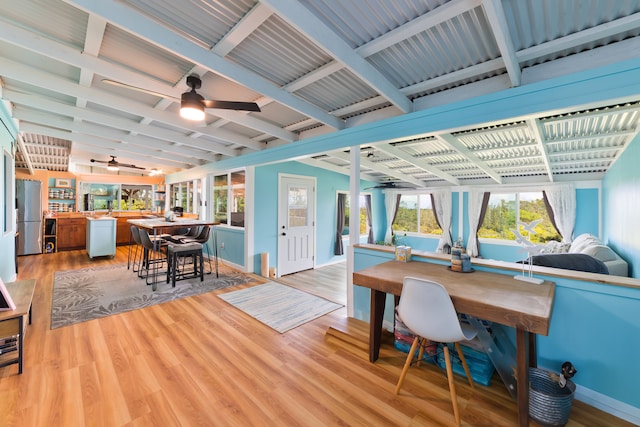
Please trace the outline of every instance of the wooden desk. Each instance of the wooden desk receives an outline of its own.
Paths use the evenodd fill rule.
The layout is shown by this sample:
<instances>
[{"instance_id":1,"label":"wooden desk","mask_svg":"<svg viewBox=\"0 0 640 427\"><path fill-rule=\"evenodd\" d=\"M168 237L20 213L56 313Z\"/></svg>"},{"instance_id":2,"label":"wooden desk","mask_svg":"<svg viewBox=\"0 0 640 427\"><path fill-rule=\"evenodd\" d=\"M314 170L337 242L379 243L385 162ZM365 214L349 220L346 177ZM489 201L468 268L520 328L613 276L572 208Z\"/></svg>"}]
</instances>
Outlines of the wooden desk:
<instances>
[{"instance_id":1,"label":"wooden desk","mask_svg":"<svg viewBox=\"0 0 640 427\"><path fill-rule=\"evenodd\" d=\"M514 327L516 331L517 395L519 426L529 426L528 405L529 401L528 378L528 366L536 366L535 334L548 335L555 294L555 283L548 282L538 285L513 280L513 276L487 272L458 273L448 270L447 266L421 262L408 262L390 261L353 273L353 284L371 288L370 338L369 346L371 363L378 359L385 302L387 292L396 296L396 306L401 294L403 278L407 276L422 278L438 282L445 286L451 297L456 310L482 319Z\"/></svg>"},{"instance_id":2,"label":"wooden desk","mask_svg":"<svg viewBox=\"0 0 640 427\"><path fill-rule=\"evenodd\" d=\"M28 316L29 325L31 322L31 313L32 301L36 283L36 279L28 279L5 284L5 285L17 308L9 311L0 311L0 338L3 338L15 335L19 335L18 344L18 354L17 358L4 361L1 366L7 366L13 364L18 363L18 373L21 374L23 370L23 353L25 326L26 317Z\"/></svg>"}]
</instances>

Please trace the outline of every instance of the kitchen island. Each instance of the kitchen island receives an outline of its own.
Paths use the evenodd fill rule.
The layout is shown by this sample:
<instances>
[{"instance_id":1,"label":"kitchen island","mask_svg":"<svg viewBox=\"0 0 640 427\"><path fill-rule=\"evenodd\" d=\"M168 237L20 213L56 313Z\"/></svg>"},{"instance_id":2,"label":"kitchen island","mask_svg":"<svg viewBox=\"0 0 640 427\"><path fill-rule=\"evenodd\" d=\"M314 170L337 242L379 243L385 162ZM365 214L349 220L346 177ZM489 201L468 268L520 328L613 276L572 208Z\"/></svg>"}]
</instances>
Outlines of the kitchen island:
<instances>
[{"instance_id":1,"label":"kitchen island","mask_svg":"<svg viewBox=\"0 0 640 427\"><path fill-rule=\"evenodd\" d=\"M117 218L106 216L100 216L98 217L88 217L86 220L86 248L89 258L92 259L97 256L109 256L114 257L116 252L116 226Z\"/></svg>"}]
</instances>

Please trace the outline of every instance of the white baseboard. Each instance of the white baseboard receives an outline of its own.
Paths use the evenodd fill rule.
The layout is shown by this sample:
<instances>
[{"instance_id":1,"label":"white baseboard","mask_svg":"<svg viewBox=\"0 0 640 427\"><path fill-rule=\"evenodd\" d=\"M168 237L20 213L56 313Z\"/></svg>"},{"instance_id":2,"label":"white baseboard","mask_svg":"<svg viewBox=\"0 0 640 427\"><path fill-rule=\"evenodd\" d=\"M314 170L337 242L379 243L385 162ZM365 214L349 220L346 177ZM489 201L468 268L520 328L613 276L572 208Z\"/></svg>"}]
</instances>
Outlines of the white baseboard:
<instances>
[{"instance_id":1,"label":"white baseboard","mask_svg":"<svg viewBox=\"0 0 640 427\"><path fill-rule=\"evenodd\" d=\"M575 399L585 403L598 409L636 425L640 425L640 408L635 407L602 394L582 386L576 385Z\"/></svg>"},{"instance_id":2,"label":"white baseboard","mask_svg":"<svg viewBox=\"0 0 640 427\"><path fill-rule=\"evenodd\" d=\"M226 260L219 259L219 263L234 269L242 272L247 273L247 271L245 267L241 265L236 264ZM214 262L214 258L212 256L211 262Z\"/></svg>"}]
</instances>

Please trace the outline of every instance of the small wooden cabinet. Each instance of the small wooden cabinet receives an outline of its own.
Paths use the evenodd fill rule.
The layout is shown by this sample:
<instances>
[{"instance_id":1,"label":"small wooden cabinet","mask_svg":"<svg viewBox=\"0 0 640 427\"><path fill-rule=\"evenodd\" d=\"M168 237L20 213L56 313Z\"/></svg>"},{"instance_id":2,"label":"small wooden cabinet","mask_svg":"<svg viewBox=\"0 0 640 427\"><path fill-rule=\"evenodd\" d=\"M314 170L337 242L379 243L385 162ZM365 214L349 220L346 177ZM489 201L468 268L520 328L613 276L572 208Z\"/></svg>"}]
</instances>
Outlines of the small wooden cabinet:
<instances>
[{"instance_id":1,"label":"small wooden cabinet","mask_svg":"<svg viewBox=\"0 0 640 427\"><path fill-rule=\"evenodd\" d=\"M57 218L57 234L58 250L69 250L82 249L86 247L86 219L84 218Z\"/></svg>"},{"instance_id":2,"label":"small wooden cabinet","mask_svg":"<svg viewBox=\"0 0 640 427\"><path fill-rule=\"evenodd\" d=\"M144 216L127 216L125 217L119 217L117 221L117 226L116 245L126 245L133 242L130 242L130 225L127 220L136 219L140 219Z\"/></svg>"},{"instance_id":3,"label":"small wooden cabinet","mask_svg":"<svg viewBox=\"0 0 640 427\"><path fill-rule=\"evenodd\" d=\"M57 218L46 218L45 216L43 224L43 253L53 253L57 251Z\"/></svg>"}]
</instances>

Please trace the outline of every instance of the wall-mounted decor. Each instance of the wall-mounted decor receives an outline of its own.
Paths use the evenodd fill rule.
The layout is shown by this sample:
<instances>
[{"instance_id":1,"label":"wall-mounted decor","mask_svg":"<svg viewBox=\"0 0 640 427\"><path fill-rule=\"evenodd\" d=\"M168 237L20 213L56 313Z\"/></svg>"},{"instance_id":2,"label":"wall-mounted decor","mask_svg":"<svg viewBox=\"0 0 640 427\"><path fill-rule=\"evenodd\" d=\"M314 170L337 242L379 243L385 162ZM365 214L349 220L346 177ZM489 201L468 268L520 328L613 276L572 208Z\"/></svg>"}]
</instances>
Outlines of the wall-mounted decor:
<instances>
[{"instance_id":1,"label":"wall-mounted decor","mask_svg":"<svg viewBox=\"0 0 640 427\"><path fill-rule=\"evenodd\" d=\"M56 179L55 182L55 187L71 187L71 180L69 179Z\"/></svg>"}]
</instances>

